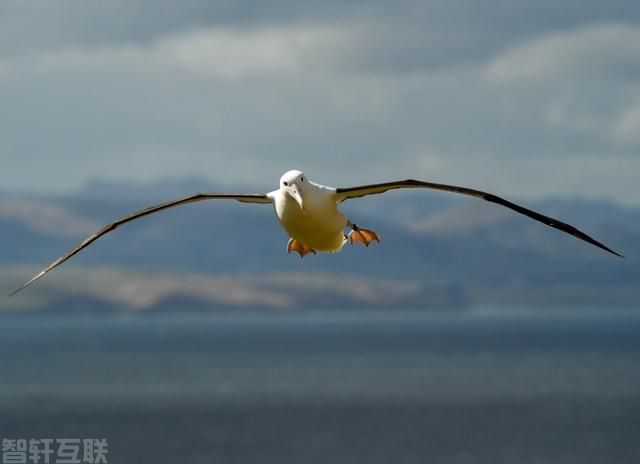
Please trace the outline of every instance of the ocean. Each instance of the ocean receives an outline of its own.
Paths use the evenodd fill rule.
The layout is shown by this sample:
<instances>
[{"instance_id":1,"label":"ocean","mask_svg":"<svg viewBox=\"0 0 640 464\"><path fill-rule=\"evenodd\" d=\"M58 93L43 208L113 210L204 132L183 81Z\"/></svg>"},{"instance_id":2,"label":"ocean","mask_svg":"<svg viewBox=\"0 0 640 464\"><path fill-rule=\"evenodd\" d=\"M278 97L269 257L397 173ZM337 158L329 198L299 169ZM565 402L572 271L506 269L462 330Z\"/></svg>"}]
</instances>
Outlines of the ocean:
<instances>
[{"instance_id":1,"label":"ocean","mask_svg":"<svg viewBox=\"0 0 640 464\"><path fill-rule=\"evenodd\" d=\"M488 463L492 464L539 463L640 463L640 311L610 309L502 311L487 309L459 312L389 311L319 311L133 314L0 314L0 439L107 439L109 463L334 463Z\"/></svg>"}]
</instances>

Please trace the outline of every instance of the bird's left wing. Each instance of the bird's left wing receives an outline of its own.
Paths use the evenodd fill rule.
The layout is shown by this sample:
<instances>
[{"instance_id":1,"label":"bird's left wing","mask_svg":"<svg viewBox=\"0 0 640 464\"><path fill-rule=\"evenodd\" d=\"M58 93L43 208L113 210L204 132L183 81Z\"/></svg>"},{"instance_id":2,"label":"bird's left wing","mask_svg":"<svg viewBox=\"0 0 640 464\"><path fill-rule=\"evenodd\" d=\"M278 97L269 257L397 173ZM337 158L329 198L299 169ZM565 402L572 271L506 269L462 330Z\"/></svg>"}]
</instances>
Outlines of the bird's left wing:
<instances>
[{"instance_id":1,"label":"bird's left wing","mask_svg":"<svg viewBox=\"0 0 640 464\"><path fill-rule=\"evenodd\" d=\"M221 199L229 199L247 203L271 204L272 200L267 194L238 194L216 193L199 193L190 196L149 207L121 218L105 226L101 229L87 238L77 246L42 270L28 281L7 296L12 296L37 280L56 267L63 263L88 246L99 238L126 223L137 219L163 210L182 205L206 200Z\"/></svg>"},{"instance_id":2,"label":"bird's left wing","mask_svg":"<svg viewBox=\"0 0 640 464\"><path fill-rule=\"evenodd\" d=\"M425 188L461 194L480 198L506 207L521 214L587 242L619 257L623 256L574 227L566 223L531 210L489 193L469 188L443 184L422 181L411 179L407 180L367 185L347 188L337 188L334 195L337 203L341 202L348 199L383 193L393 189L416 188Z\"/></svg>"}]
</instances>

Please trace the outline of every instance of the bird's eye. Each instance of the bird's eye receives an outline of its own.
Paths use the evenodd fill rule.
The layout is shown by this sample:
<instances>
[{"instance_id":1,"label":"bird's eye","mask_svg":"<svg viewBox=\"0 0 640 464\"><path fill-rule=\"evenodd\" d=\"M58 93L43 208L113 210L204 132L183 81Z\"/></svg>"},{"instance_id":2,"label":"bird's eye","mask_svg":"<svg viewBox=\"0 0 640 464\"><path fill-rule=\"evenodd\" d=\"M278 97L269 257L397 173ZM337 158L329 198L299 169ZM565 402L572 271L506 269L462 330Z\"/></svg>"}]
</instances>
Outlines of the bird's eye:
<instances>
[{"instance_id":1,"label":"bird's eye","mask_svg":"<svg viewBox=\"0 0 640 464\"><path fill-rule=\"evenodd\" d=\"M300 178L301 182L304 182L304 178L302 177Z\"/></svg>"},{"instance_id":2,"label":"bird's eye","mask_svg":"<svg viewBox=\"0 0 640 464\"><path fill-rule=\"evenodd\" d=\"M284 181L286 182L283 182L284 187L285 186L288 186L288 182Z\"/></svg>"}]
</instances>

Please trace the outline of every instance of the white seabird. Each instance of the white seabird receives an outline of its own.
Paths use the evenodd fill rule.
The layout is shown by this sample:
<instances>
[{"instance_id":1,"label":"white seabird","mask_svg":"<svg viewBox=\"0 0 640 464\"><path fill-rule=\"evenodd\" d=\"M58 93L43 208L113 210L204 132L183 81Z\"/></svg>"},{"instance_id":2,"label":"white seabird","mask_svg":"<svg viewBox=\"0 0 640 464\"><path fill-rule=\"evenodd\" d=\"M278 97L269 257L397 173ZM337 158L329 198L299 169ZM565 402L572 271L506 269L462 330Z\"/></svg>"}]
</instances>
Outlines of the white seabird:
<instances>
[{"instance_id":1,"label":"white seabird","mask_svg":"<svg viewBox=\"0 0 640 464\"><path fill-rule=\"evenodd\" d=\"M282 175L278 190L263 194L200 193L176 200L149 207L119 219L107 225L86 239L77 246L45 268L9 295L13 295L37 280L56 267L63 263L99 238L128 222L172 207L205 200L222 199L230 199L245 203L272 204L279 223L290 238L287 247L288 252L296 251L302 257L309 253L340 251L346 242L363 244L367 246L373 241L381 242L378 236L374 231L359 227L347 219L338 208L338 204L348 199L383 193L392 189L421 188L432 189L468 195L501 205L580 239L620 257L621 255L572 226L560 221L520 206L490 193L468 188L410 179L406 180L344 188L337 188L321 185L310 181L301 171L291 170ZM348 235L344 235L344 228L351 229Z\"/></svg>"}]
</instances>

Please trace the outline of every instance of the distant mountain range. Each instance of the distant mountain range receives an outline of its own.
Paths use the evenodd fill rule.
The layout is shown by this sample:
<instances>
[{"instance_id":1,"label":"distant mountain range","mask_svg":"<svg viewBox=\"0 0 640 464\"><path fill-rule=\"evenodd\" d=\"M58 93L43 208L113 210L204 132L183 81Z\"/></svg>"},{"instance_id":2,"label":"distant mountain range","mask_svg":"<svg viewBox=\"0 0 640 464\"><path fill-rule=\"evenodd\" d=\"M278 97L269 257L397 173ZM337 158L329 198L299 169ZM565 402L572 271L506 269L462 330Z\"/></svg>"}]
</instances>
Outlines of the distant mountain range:
<instances>
[{"instance_id":1,"label":"distant mountain range","mask_svg":"<svg viewBox=\"0 0 640 464\"><path fill-rule=\"evenodd\" d=\"M354 222L379 232L383 243L369 248L348 246L339 254L300 257L286 254L286 239L268 206L211 201L184 206L136 221L105 237L33 286L1 304L4 309L93 310L134 310L271 308L279 309L328 308L412 308L445 309L478 306L628 306L640 304L640 208L628 208L611 202L569 198L552 198L536 202L513 200L574 225L628 257L622 260L576 239L504 209L482 201L434 192L398 192L345 202L342 209ZM139 186L101 181L92 183L78 194L54 196L0 193L0 287L7 292L104 224L134 210L194 192L221 190L202 179L183 179ZM240 188L249 192L264 189Z\"/></svg>"}]
</instances>

